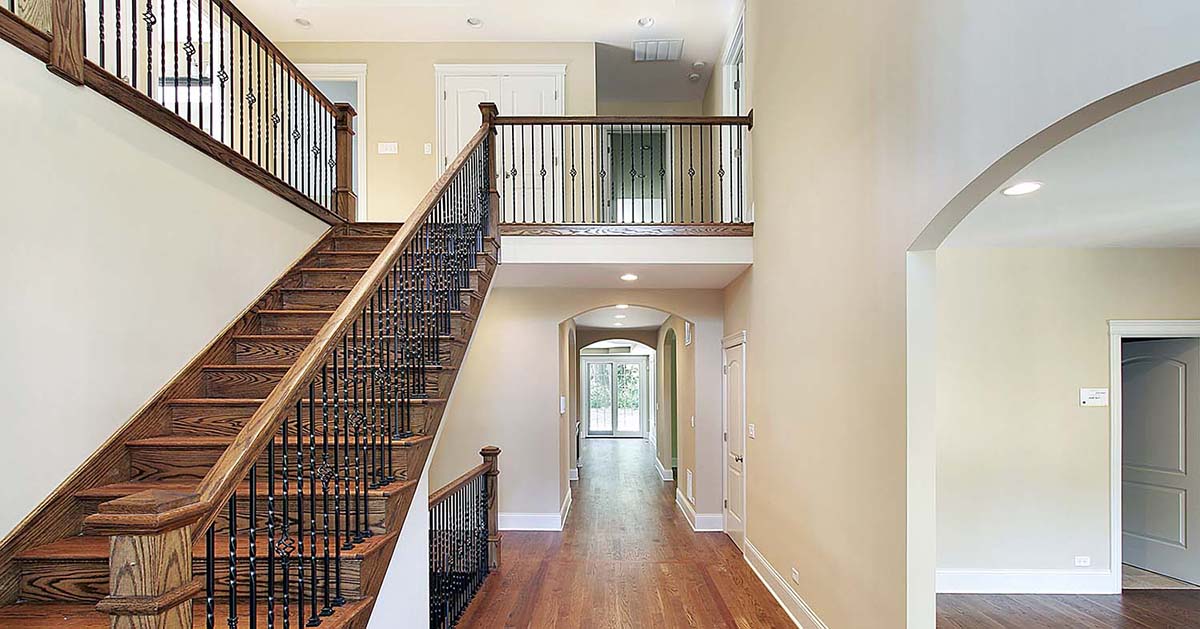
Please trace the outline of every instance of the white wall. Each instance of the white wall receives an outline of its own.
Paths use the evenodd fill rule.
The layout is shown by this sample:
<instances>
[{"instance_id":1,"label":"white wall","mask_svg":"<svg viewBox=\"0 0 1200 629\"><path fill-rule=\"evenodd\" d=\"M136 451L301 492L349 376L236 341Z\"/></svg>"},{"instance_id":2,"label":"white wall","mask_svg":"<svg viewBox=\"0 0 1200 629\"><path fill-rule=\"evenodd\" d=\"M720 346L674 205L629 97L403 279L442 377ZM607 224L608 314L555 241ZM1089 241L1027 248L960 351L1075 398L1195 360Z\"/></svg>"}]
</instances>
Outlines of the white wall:
<instances>
[{"instance_id":1,"label":"white wall","mask_svg":"<svg viewBox=\"0 0 1200 629\"><path fill-rule=\"evenodd\" d=\"M1200 249L940 249L937 253L937 547L939 588L948 590L987 586L987 572L1024 571L1019 580L1008 574L992 580L998 587L1032 592L1048 580L1084 589L1092 581L1107 585L1108 581L1094 574L1114 569L1110 556L1110 415L1107 407L1080 407L1077 394L1081 387L1109 387L1109 319L1200 319ZM1090 569L1075 568L1074 556L1091 556Z\"/></svg>"},{"instance_id":2,"label":"white wall","mask_svg":"<svg viewBox=\"0 0 1200 629\"><path fill-rule=\"evenodd\" d=\"M648 306L675 313L695 323L696 371L696 463L681 461L680 466L695 466L696 511L708 514L721 512L720 446L721 441L720 379L722 323L722 295L717 290L648 290L544 288L496 288L491 291L475 331L472 346L458 379L431 467L431 485L438 488L479 463L479 447L490 444L500 447L500 510L502 518L512 514L548 521L558 514L569 489L567 478L567 420L559 415L560 323L588 309L620 303ZM496 285L504 283L498 274ZM497 274L507 271L503 264Z\"/></svg>"},{"instance_id":3,"label":"white wall","mask_svg":"<svg viewBox=\"0 0 1200 629\"><path fill-rule=\"evenodd\" d=\"M43 64L6 43L0 42L0 184L4 191L0 230L6 236L0 252L0 396L6 401L0 439L0 462L22 481L6 483L0 491L0 531L8 532L303 253L328 228L325 224L88 89L72 86L48 72Z\"/></svg>"}]
</instances>

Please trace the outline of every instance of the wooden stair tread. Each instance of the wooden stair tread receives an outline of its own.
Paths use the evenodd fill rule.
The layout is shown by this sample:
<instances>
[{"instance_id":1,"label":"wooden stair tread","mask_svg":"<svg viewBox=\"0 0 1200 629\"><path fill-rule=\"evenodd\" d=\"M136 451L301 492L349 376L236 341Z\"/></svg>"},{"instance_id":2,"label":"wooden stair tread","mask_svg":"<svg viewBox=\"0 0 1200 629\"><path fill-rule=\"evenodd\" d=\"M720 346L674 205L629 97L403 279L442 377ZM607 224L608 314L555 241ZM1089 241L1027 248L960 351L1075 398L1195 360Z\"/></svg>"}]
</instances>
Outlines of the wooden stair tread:
<instances>
[{"instance_id":1,"label":"wooden stair tread","mask_svg":"<svg viewBox=\"0 0 1200 629\"><path fill-rule=\"evenodd\" d=\"M241 334L230 337L235 341L240 340L267 341L310 341L315 338L315 335L309 334ZM453 335L439 335L439 340L449 342L466 342L461 336ZM367 338L392 338L387 336L382 337L370 336Z\"/></svg>"},{"instance_id":2,"label":"wooden stair tread","mask_svg":"<svg viewBox=\"0 0 1200 629\"><path fill-rule=\"evenodd\" d=\"M257 364L216 363L203 365L200 369L209 370L248 371L287 371L294 365L290 364ZM454 370L458 367L436 364L431 363L424 365L412 365L405 368L419 368L429 370ZM357 365L361 368L366 367L376 367L377 365L373 364L363 364Z\"/></svg>"},{"instance_id":3,"label":"wooden stair tread","mask_svg":"<svg viewBox=\"0 0 1200 629\"><path fill-rule=\"evenodd\" d=\"M168 404L178 406L229 406L233 405L246 406L261 406L266 398L219 398L203 397L201 398L174 398L167 401ZM412 398L406 403L420 405L445 403L447 398ZM307 402L307 397L301 399ZM370 401L374 398L366 398Z\"/></svg>"},{"instance_id":4,"label":"wooden stair tread","mask_svg":"<svg viewBox=\"0 0 1200 629\"><path fill-rule=\"evenodd\" d=\"M0 627L18 627L26 629L109 629L109 614L98 612L92 603L45 603L25 602L0 607ZM370 608L372 599L348 602L337 608L333 615L322 618L321 629L336 629L347 626ZM205 628L206 621L204 601L193 602L193 628ZM238 604L239 626L248 626L249 604ZM227 606L217 601L217 625L223 627ZM264 599L258 606L259 627L266 627L266 607ZM276 627L282 627L282 614L281 603L276 604ZM293 620L291 627L303 626Z\"/></svg>"},{"instance_id":5,"label":"wooden stair tread","mask_svg":"<svg viewBox=\"0 0 1200 629\"><path fill-rule=\"evenodd\" d=\"M108 484L83 490L75 494L79 499L106 500L116 499L146 490L191 491L196 487L196 483L183 483L175 481L164 481L147 480L143 481L127 481ZM382 487L367 490L368 495L374 497L386 497L403 492L417 481L400 479ZM238 485L237 496L242 497L249 497L249 482ZM266 497L266 482L259 482L257 492L259 497ZM276 481L277 499L281 499L282 482Z\"/></svg>"},{"instance_id":6,"label":"wooden stair tread","mask_svg":"<svg viewBox=\"0 0 1200 629\"><path fill-rule=\"evenodd\" d=\"M279 315L305 315L330 317L334 314L335 310L313 309L264 309L256 311L256 314ZM461 317L470 320L475 320L475 315L467 311L457 310L451 310L447 312L453 316ZM428 309L423 312L433 312Z\"/></svg>"},{"instance_id":7,"label":"wooden stair tread","mask_svg":"<svg viewBox=\"0 0 1200 629\"><path fill-rule=\"evenodd\" d=\"M80 535L64 538L20 552L14 556L18 561L59 562L68 563L76 561L109 561L110 538L106 536ZM355 545L353 549L340 551L342 559L361 559L375 552L400 533L396 531L374 535ZM261 560L267 556L267 536L265 527L260 530L256 540L257 555ZM237 536L237 558L249 558L249 537L244 533ZM193 559L205 558L205 543L202 539L193 545ZM215 558L228 557L227 537L221 536L225 543L217 543ZM321 528L318 525L318 558L323 547ZM290 530L292 535L297 534L294 525ZM309 537L307 528L304 537ZM331 543L331 558L333 555L333 548ZM306 543L305 551L310 550ZM333 530L331 523L331 540Z\"/></svg>"},{"instance_id":8,"label":"wooden stair tread","mask_svg":"<svg viewBox=\"0 0 1200 629\"><path fill-rule=\"evenodd\" d=\"M162 436L133 439L126 442L126 447L150 447L168 449L209 449L219 447L226 447L234 441L234 436L213 436L167 435ZM412 447L433 439L433 435L415 435L411 437L393 438L392 445L398 447ZM277 437L274 442L281 445L284 441ZM289 445L294 444L296 440L288 439ZM308 440L307 436L302 438L306 445ZM319 437L315 441L322 443Z\"/></svg>"}]
</instances>

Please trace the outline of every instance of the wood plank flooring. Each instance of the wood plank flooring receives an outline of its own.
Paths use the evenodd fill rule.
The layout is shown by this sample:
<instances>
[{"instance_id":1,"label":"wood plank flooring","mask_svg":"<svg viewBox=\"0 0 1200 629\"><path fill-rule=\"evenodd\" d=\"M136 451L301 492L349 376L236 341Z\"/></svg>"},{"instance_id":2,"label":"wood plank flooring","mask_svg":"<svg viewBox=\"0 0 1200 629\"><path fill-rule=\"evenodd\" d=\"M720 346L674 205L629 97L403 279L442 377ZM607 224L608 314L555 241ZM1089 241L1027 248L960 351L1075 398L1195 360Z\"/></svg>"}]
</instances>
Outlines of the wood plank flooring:
<instances>
[{"instance_id":1,"label":"wood plank flooring","mask_svg":"<svg viewBox=\"0 0 1200 629\"><path fill-rule=\"evenodd\" d=\"M938 595L937 600L937 628L942 629L1042 629L1046 628L1099 629L1117 628L1140 629L1180 629L1200 627L1200 592L1183 590L1129 590L1120 595Z\"/></svg>"},{"instance_id":2,"label":"wood plank flooring","mask_svg":"<svg viewBox=\"0 0 1200 629\"><path fill-rule=\"evenodd\" d=\"M574 502L564 532L504 532L501 569L490 576L457 627L475 629L544 627L593 629L609 627L664 628L688 627L789 628L795 626L745 562L737 548L724 533L694 533L674 503L675 486L657 478L650 444L638 439L590 439L582 444L580 481L574 484ZM501 457L500 491L504 491L503 461Z\"/></svg>"}]
</instances>

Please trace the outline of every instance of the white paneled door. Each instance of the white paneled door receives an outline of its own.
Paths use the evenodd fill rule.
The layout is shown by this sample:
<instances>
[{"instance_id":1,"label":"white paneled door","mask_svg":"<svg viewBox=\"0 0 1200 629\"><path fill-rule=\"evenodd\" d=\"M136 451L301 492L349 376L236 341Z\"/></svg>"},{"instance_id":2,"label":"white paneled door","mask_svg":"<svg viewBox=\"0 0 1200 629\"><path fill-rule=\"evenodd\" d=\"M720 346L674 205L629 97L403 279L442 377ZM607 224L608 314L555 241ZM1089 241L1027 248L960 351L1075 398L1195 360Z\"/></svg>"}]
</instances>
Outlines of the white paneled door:
<instances>
[{"instance_id":1,"label":"white paneled door","mask_svg":"<svg viewBox=\"0 0 1200 629\"><path fill-rule=\"evenodd\" d=\"M1122 554L1124 563L1200 585L1200 427L1197 422L1200 405L1200 338L1127 341L1122 345Z\"/></svg>"},{"instance_id":2,"label":"white paneled door","mask_svg":"<svg viewBox=\"0 0 1200 629\"><path fill-rule=\"evenodd\" d=\"M744 462L745 452L745 343L741 343L724 348L723 387L725 427L725 482L724 529L737 546L744 550L745 528Z\"/></svg>"},{"instance_id":3,"label":"white paneled door","mask_svg":"<svg viewBox=\"0 0 1200 629\"><path fill-rule=\"evenodd\" d=\"M442 95L442 115L441 162L438 170L444 170L449 163L478 131L481 124L481 114L478 105L483 102L496 102L501 91L501 80L499 76L466 76L444 76Z\"/></svg>"}]
</instances>

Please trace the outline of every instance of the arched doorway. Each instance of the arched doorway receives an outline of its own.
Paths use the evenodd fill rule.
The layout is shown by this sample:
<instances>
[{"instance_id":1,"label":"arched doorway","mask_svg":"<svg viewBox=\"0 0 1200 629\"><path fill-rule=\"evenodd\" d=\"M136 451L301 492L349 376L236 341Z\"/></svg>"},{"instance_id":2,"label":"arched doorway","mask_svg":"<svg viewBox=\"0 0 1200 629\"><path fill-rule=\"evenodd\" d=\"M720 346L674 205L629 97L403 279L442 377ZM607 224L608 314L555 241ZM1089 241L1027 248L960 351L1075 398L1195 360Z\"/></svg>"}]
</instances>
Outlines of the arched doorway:
<instances>
[{"instance_id":1,"label":"arched doorway","mask_svg":"<svg viewBox=\"0 0 1200 629\"><path fill-rule=\"evenodd\" d=\"M669 442L670 474L671 480L678 480L678 358L677 341L674 330L668 330L665 336L663 355L661 359L664 366L664 376L667 394L665 401L668 405L668 410L665 418L669 423ZM660 448L660 459L662 458Z\"/></svg>"}]
</instances>

